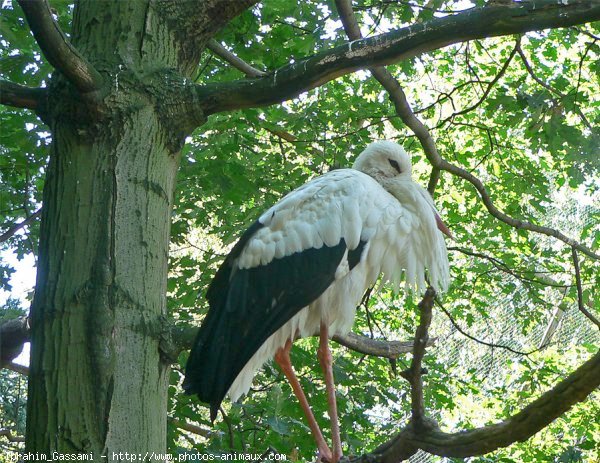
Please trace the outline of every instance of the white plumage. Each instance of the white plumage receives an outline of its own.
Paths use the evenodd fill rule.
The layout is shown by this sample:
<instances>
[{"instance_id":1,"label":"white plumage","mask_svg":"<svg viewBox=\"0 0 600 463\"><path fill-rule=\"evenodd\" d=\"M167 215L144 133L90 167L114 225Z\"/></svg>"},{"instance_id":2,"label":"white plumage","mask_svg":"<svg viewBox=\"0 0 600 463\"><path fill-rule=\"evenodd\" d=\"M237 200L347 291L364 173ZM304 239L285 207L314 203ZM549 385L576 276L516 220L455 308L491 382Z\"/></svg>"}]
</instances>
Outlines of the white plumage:
<instances>
[{"instance_id":1,"label":"white plumage","mask_svg":"<svg viewBox=\"0 0 600 463\"><path fill-rule=\"evenodd\" d=\"M400 146L391 142L371 143L358 157L352 169L335 170L313 180L290 193L259 217L258 221L244 234L219 271L207 295L211 308L188 362L185 389L211 404L214 414L226 391L234 401L248 391L256 371L291 339L318 334L322 323L329 327L329 336L348 333L353 323L355 311L364 293L381 275L397 287L403 279L408 288L424 290L426 271L430 285L438 291L445 291L449 281L448 259L442 232L449 234L438 215L428 192L412 180L410 159ZM263 337L255 343L254 333L260 328ZM322 288L315 289L320 281L325 282ZM219 358L207 361L206 356ZM220 361L227 366L218 367Z\"/></svg>"}]
</instances>

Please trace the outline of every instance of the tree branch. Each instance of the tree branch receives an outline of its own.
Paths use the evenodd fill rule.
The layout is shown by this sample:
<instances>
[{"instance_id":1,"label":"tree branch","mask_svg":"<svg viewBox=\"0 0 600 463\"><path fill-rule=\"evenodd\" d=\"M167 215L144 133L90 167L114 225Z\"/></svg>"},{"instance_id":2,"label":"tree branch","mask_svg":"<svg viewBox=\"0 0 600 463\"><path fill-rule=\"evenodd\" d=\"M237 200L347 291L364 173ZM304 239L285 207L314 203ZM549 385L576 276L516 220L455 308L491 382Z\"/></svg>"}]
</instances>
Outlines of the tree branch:
<instances>
[{"instance_id":1,"label":"tree branch","mask_svg":"<svg viewBox=\"0 0 600 463\"><path fill-rule=\"evenodd\" d=\"M392 63L452 44L479 38L499 36L549 28L564 27L600 19L600 4L595 0L572 0L566 3L562 0L539 0L515 2L509 6L492 6L471 9L457 14L431 20L384 34L348 43L281 68L261 78L189 87L206 115L224 111L269 105L293 98L302 93L336 78L362 68Z\"/></svg>"},{"instance_id":2,"label":"tree branch","mask_svg":"<svg viewBox=\"0 0 600 463\"><path fill-rule=\"evenodd\" d=\"M24 12L28 23L34 36L44 55L50 64L61 73L83 94L89 93L98 90L102 84L102 78L96 70L67 40L64 34L52 16L47 0L17 0Z\"/></svg>"},{"instance_id":3,"label":"tree branch","mask_svg":"<svg viewBox=\"0 0 600 463\"><path fill-rule=\"evenodd\" d=\"M397 359L400 355L411 352L414 344L410 341L388 341L372 339L364 336L353 333L341 336L337 335L332 338L334 341L350 349L363 354L393 359ZM174 362L181 351L191 349L199 327L177 324L168 327L163 335L160 346L161 351L166 358ZM432 339L428 341L427 346L433 345L436 339Z\"/></svg>"},{"instance_id":4,"label":"tree branch","mask_svg":"<svg viewBox=\"0 0 600 463\"><path fill-rule=\"evenodd\" d=\"M499 211L494 205L481 181L467 171L449 163L441 157L427 127L415 116L399 83L388 71L381 67L371 69L372 74L388 92L398 114L406 125L413 131L419 140L429 161L433 166L428 186L428 191L433 194L440 177L440 170L446 170L471 182L479 192L489 212L498 219L516 228L522 228L552 236L580 250L590 256L600 260L600 256L556 230L517 220ZM357 39L361 37L360 29L355 17L349 0L336 0L336 4L347 35L352 39ZM485 94L489 93L492 87L503 75L514 56L520 49L520 41L517 42L513 50L496 77L488 86ZM483 98L472 107L457 113L459 114L472 110L482 102Z\"/></svg>"},{"instance_id":5,"label":"tree branch","mask_svg":"<svg viewBox=\"0 0 600 463\"><path fill-rule=\"evenodd\" d=\"M517 229L521 228L554 237L599 260L600 256L581 244L565 236L557 230L514 219L496 208L482 182L469 172L444 160L439 153L428 129L414 114L398 81L384 68L379 67L371 69L372 74L388 92L398 114L406 125L413 131L423 146L424 152L433 167L428 186L428 190L432 196L440 176L440 170L444 170L467 180L474 185L480 194L483 202L491 215ZM336 4L346 32L351 39L356 39L360 37L360 31L351 7L351 3L347 0L336 0ZM520 41L517 42L513 50L496 77L487 88L486 95L505 72L516 52L520 52ZM483 101L482 99L472 107L456 114L460 114L473 109ZM504 8L509 10L513 8Z\"/></svg>"},{"instance_id":6,"label":"tree branch","mask_svg":"<svg viewBox=\"0 0 600 463\"><path fill-rule=\"evenodd\" d=\"M363 354L387 358L392 360L397 359L401 354L410 353L413 349L413 341L387 341L374 339L351 332L343 336L333 336L332 340L352 350ZM435 344L435 339L428 339L427 346L431 346Z\"/></svg>"},{"instance_id":7,"label":"tree branch","mask_svg":"<svg viewBox=\"0 0 600 463\"><path fill-rule=\"evenodd\" d=\"M572 246L572 258L574 266L576 283L578 298L578 307L581 312L599 328L600 328L600 321L589 311L585 307L583 297L582 285L581 281L579 261L576 248Z\"/></svg>"},{"instance_id":8,"label":"tree branch","mask_svg":"<svg viewBox=\"0 0 600 463\"><path fill-rule=\"evenodd\" d=\"M432 319L432 309L435 298L435 291L429 286L423 298L418 305L420 316L420 321L415 334L413 350L413 356L409 370L402 374L409 382L411 386L411 422L415 429L422 429L426 420L423 395L423 382L422 377L423 369L422 365L427 344L429 339L428 332Z\"/></svg>"},{"instance_id":9,"label":"tree branch","mask_svg":"<svg viewBox=\"0 0 600 463\"><path fill-rule=\"evenodd\" d=\"M14 225L9 228L3 233L0 236L0 243L5 241L12 237L15 233L35 220L41 215L41 209L37 209L39 210L19 223Z\"/></svg>"},{"instance_id":10,"label":"tree branch","mask_svg":"<svg viewBox=\"0 0 600 463\"><path fill-rule=\"evenodd\" d=\"M518 441L525 441L585 398L600 386L600 351L553 388L531 403L518 413L499 423L492 425L451 434L442 432L436 429L426 429L422 431L416 429L410 424L394 438L370 453L351 461L362 462L394 463L410 457L418 448L438 456L461 458L485 454Z\"/></svg>"},{"instance_id":11,"label":"tree branch","mask_svg":"<svg viewBox=\"0 0 600 463\"><path fill-rule=\"evenodd\" d=\"M215 40L211 38L206 47L215 54L249 77L261 77L268 74L252 66L236 56Z\"/></svg>"},{"instance_id":12,"label":"tree branch","mask_svg":"<svg viewBox=\"0 0 600 463\"><path fill-rule=\"evenodd\" d=\"M538 225L511 217L498 209L492 201L483 183L475 176L466 170L450 163L440 157L435 158L427 156L430 161L434 166L451 173L466 180L472 184L480 194L482 201L491 215L514 228L527 230L553 237L573 247L587 255L595 259L600 260L600 255L594 252L585 246L561 233L560 231L547 227Z\"/></svg>"},{"instance_id":13,"label":"tree branch","mask_svg":"<svg viewBox=\"0 0 600 463\"><path fill-rule=\"evenodd\" d=\"M46 96L46 88L33 88L17 84L4 80L0 80L0 104L21 108L25 108L35 110L39 107L40 103Z\"/></svg>"},{"instance_id":14,"label":"tree branch","mask_svg":"<svg viewBox=\"0 0 600 463\"><path fill-rule=\"evenodd\" d=\"M201 55L211 38L228 23L247 9L258 2L258 0L213 0L172 2L172 0L158 0L154 9L171 23L175 38L180 49L180 62L183 67L179 70L189 77L196 71Z\"/></svg>"},{"instance_id":15,"label":"tree branch","mask_svg":"<svg viewBox=\"0 0 600 463\"><path fill-rule=\"evenodd\" d=\"M520 49L520 37L518 37L514 47L498 73L490 83L488 84L479 100L470 106L459 111L453 113L438 124L438 127L442 126L449 121L453 120L457 116L466 114L474 110L486 101L487 97L494 86L502 77L505 73L518 50Z\"/></svg>"},{"instance_id":16,"label":"tree branch","mask_svg":"<svg viewBox=\"0 0 600 463\"><path fill-rule=\"evenodd\" d=\"M9 363L3 366L3 368L19 373L25 376L29 376L29 368L26 366L18 364L13 362L9 362Z\"/></svg>"},{"instance_id":17,"label":"tree branch","mask_svg":"<svg viewBox=\"0 0 600 463\"><path fill-rule=\"evenodd\" d=\"M169 417L168 419L174 426L178 428L197 435L207 438L214 436L215 434L219 434L218 432L216 433L210 430L191 423L185 422L173 417Z\"/></svg>"},{"instance_id":18,"label":"tree branch","mask_svg":"<svg viewBox=\"0 0 600 463\"><path fill-rule=\"evenodd\" d=\"M5 437L8 441L14 443L18 443L25 442L25 438L22 436L15 435L8 429L0 429L0 436L1 436Z\"/></svg>"},{"instance_id":19,"label":"tree branch","mask_svg":"<svg viewBox=\"0 0 600 463\"><path fill-rule=\"evenodd\" d=\"M555 95L562 100L565 100L565 95L558 91L538 77L535 72L531 66L519 44L517 50L522 61L527 71L534 81L547 90L551 93ZM593 126L588 120L579 107L576 105L571 109L577 113L581 120L584 124L590 131L595 132L596 130Z\"/></svg>"},{"instance_id":20,"label":"tree branch","mask_svg":"<svg viewBox=\"0 0 600 463\"><path fill-rule=\"evenodd\" d=\"M29 326L27 317L21 317L5 321L0 327L0 368L2 368L9 363L21 353L24 343L29 341L30 337Z\"/></svg>"},{"instance_id":21,"label":"tree branch","mask_svg":"<svg viewBox=\"0 0 600 463\"><path fill-rule=\"evenodd\" d=\"M418 138L425 152L428 153L428 157L440 157L433 139L428 129L414 113L400 84L389 71L382 67L375 67L370 69L372 74L388 93L389 97L395 108L396 112L407 127L409 127ZM344 27L346 33L351 40L357 40L362 37L359 25L354 14L350 0L336 0L336 6ZM435 189L440 178L440 170L434 166L429 180L428 189L429 193L433 196Z\"/></svg>"}]
</instances>

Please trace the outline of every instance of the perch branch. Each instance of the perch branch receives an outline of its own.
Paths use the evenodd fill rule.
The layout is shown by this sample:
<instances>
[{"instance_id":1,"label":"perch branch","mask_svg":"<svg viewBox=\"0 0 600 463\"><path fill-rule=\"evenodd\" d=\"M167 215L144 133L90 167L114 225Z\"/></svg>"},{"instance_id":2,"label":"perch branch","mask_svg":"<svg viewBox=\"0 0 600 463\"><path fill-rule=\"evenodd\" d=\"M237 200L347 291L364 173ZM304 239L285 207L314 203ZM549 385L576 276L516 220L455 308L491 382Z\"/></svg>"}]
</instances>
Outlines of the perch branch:
<instances>
[{"instance_id":1,"label":"perch branch","mask_svg":"<svg viewBox=\"0 0 600 463\"><path fill-rule=\"evenodd\" d=\"M580 402L600 386L600 351L551 389L517 413L507 419L496 424L450 434L431 428L421 430L414 428L411 423L401 431L398 435L369 454L350 460L353 462L394 463L410 457L419 449L438 456L461 458L485 454L519 441L525 441Z\"/></svg>"},{"instance_id":2,"label":"perch branch","mask_svg":"<svg viewBox=\"0 0 600 463\"><path fill-rule=\"evenodd\" d=\"M102 86L102 78L96 70L68 41L53 17L47 0L18 0L19 4L24 11L27 21L36 40L48 62L61 73L83 94L94 92Z\"/></svg>"},{"instance_id":3,"label":"perch branch","mask_svg":"<svg viewBox=\"0 0 600 463\"><path fill-rule=\"evenodd\" d=\"M33 88L17 84L4 80L0 80L0 104L21 108L36 110L46 95L46 88Z\"/></svg>"},{"instance_id":4,"label":"perch branch","mask_svg":"<svg viewBox=\"0 0 600 463\"><path fill-rule=\"evenodd\" d=\"M341 336L337 335L331 338L336 342L350 349L363 354L377 356L392 359L396 359L401 355L412 351L414 344L410 341L386 341L373 339L353 333ZM168 327L161 343L161 351L171 360L176 359L181 351L191 349L199 328L186 325L175 324ZM434 344L435 340L433 339L428 342L428 346Z\"/></svg>"}]
</instances>

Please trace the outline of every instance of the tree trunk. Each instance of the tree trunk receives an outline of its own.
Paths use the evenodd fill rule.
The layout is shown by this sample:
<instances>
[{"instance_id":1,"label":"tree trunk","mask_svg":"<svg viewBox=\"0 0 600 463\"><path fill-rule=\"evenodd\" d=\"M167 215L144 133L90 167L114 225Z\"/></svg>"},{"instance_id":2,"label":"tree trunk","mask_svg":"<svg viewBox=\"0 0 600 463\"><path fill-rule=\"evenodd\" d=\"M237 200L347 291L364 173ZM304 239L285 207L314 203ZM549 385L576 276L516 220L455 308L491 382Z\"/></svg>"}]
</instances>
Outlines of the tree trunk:
<instances>
[{"instance_id":1,"label":"tree trunk","mask_svg":"<svg viewBox=\"0 0 600 463\"><path fill-rule=\"evenodd\" d=\"M176 42L165 37L159 45L151 39L165 33L143 2L89 2L80 2L74 14L73 42L107 81L100 95L81 95L58 73L52 79L45 116L51 128L53 139L45 186L38 273L32 313L32 343L27 426L27 452L93 453L96 462L105 454L108 462L115 459L113 452L139 453L147 460L153 460L146 452L165 453L168 367L160 358L158 345L166 311L167 260L172 199L182 137L165 124L164 106L139 76L176 64Z\"/></svg>"}]
</instances>

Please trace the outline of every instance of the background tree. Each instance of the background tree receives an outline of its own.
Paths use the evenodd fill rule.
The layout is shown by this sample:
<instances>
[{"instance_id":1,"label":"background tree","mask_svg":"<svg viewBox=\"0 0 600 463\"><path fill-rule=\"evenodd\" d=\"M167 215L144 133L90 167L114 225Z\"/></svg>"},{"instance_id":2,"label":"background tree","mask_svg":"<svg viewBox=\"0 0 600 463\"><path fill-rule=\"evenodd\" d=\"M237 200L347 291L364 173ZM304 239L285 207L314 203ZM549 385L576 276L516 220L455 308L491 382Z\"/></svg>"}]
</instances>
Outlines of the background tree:
<instances>
[{"instance_id":1,"label":"background tree","mask_svg":"<svg viewBox=\"0 0 600 463\"><path fill-rule=\"evenodd\" d=\"M437 300L433 325L427 324L434 301L383 289L363 302L355 331L378 340L368 343L364 336L339 340L354 347L337 350L336 371L346 455L367 455L376 461L423 460L417 449L450 457L477 456L545 432L482 461L591 461L598 458L598 407L593 400L578 404L564 419L549 423L599 386L598 306L592 290L599 286L598 66L600 5L594 0L515 2L394 1L322 2L186 1L77 2L21 0L19 6L4 2L0 33L3 46L0 92L3 143L1 161L4 254L36 255L37 281L29 322L1 339L32 338L27 407L26 449L35 452L91 452L97 456L114 452L187 452L194 446L205 451L278 451L295 458L311 458L315 449L280 373L267 366L244 403L227 406L217 427L209 427L206 409L178 389L186 347L206 307L201 295L235 235L278 198L316 174L349 163L370 139L395 138L413 153L417 174L427 184L457 240L450 245L454 284L442 301ZM23 429L22 396L12 392L17 376L4 372L0 444L15 449ZM327 408L313 360L314 342L306 339L294 352L318 416ZM422 350L380 340L414 337L437 337L424 361L429 374L421 376ZM8 286L12 265L2 264L0 278ZM436 419L446 433L472 428L463 434L445 434L425 416Z\"/></svg>"}]
</instances>

